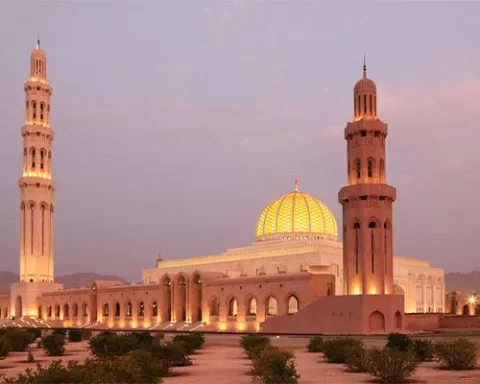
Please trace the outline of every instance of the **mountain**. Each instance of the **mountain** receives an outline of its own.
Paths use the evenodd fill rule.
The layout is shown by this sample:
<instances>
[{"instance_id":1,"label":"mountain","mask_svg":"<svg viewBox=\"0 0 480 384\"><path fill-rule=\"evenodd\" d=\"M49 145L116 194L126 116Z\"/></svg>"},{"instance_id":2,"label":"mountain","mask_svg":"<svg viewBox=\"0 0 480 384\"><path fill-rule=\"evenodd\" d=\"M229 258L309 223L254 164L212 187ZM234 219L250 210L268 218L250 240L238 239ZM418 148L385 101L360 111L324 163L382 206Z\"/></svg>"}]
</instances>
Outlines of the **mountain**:
<instances>
[{"instance_id":1,"label":"mountain","mask_svg":"<svg viewBox=\"0 0 480 384\"><path fill-rule=\"evenodd\" d=\"M115 280L119 281L123 283L127 283L127 281L120 277L112 275L107 275L92 273L75 273L55 277L55 281L59 283L63 283L65 288L78 288L86 286L90 284L92 280ZM6 271L0 271L0 292L4 293L9 292L10 284L19 281L19 276L14 273Z\"/></svg>"},{"instance_id":2,"label":"mountain","mask_svg":"<svg viewBox=\"0 0 480 384\"><path fill-rule=\"evenodd\" d=\"M466 273L457 272L451 273L446 273L445 276L446 288L446 292L454 291L467 293L480 292L480 271L473 271Z\"/></svg>"}]
</instances>

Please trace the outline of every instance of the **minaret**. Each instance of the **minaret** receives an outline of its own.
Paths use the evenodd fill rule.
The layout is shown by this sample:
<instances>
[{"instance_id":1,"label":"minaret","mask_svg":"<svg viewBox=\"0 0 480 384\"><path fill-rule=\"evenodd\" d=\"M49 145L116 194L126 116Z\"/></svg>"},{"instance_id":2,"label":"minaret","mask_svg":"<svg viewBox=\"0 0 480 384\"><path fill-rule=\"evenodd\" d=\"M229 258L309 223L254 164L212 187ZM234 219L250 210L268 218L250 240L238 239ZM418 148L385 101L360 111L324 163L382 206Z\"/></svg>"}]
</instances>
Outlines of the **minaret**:
<instances>
[{"instance_id":1,"label":"minaret","mask_svg":"<svg viewBox=\"0 0 480 384\"><path fill-rule=\"evenodd\" d=\"M47 59L38 39L36 48L32 51L30 61L30 75L23 87L26 95L25 112L25 124L21 130L23 141L23 163L22 176L19 180L20 194L20 221L21 225L20 238L20 282L31 283L43 282L54 283L54 194L55 186L52 180L52 142L54 137L50 121L52 88L47 79Z\"/></svg>"},{"instance_id":2,"label":"minaret","mask_svg":"<svg viewBox=\"0 0 480 384\"><path fill-rule=\"evenodd\" d=\"M386 139L388 132L387 125L377 117L377 93L375 83L367 77L366 61L364 62L362 78L354 85L354 114L353 121L348 123L345 129L345 137L347 144L348 184L339 191L339 201L343 208L343 242L344 294L393 294L393 286L392 205L396 197L396 189L386 183Z\"/></svg>"}]
</instances>

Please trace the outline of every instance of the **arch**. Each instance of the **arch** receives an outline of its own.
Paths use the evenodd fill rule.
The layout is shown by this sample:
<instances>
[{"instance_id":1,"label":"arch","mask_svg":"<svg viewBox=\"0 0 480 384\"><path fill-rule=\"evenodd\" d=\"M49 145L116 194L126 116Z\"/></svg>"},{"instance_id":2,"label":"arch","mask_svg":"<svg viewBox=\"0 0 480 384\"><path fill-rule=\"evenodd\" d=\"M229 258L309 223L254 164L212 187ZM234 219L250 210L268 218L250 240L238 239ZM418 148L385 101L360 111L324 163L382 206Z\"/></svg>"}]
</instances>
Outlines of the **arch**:
<instances>
[{"instance_id":1,"label":"arch","mask_svg":"<svg viewBox=\"0 0 480 384\"><path fill-rule=\"evenodd\" d=\"M158 315L158 306L156 301L153 301L152 306L152 317L157 317Z\"/></svg>"},{"instance_id":2,"label":"arch","mask_svg":"<svg viewBox=\"0 0 480 384\"><path fill-rule=\"evenodd\" d=\"M405 291L401 286L394 284L393 289L393 294L398 295L405 295Z\"/></svg>"},{"instance_id":3,"label":"arch","mask_svg":"<svg viewBox=\"0 0 480 384\"><path fill-rule=\"evenodd\" d=\"M183 322L187 320L187 305L186 301L187 293L187 279L183 274L179 274L175 281L175 285L174 289L175 289L174 295L175 299L175 318L176 322Z\"/></svg>"},{"instance_id":4,"label":"arch","mask_svg":"<svg viewBox=\"0 0 480 384\"><path fill-rule=\"evenodd\" d=\"M47 316L48 318L52 318L53 313L52 312L52 307L53 306L49 305L47 311Z\"/></svg>"},{"instance_id":5,"label":"arch","mask_svg":"<svg viewBox=\"0 0 480 384\"><path fill-rule=\"evenodd\" d=\"M383 159L380 159L379 162L379 174L380 182L385 182L385 163Z\"/></svg>"},{"instance_id":6,"label":"arch","mask_svg":"<svg viewBox=\"0 0 480 384\"><path fill-rule=\"evenodd\" d=\"M457 314L457 309L458 303L457 294L456 292L452 292L451 297L450 313L453 314Z\"/></svg>"},{"instance_id":7,"label":"arch","mask_svg":"<svg viewBox=\"0 0 480 384\"><path fill-rule=\"evenodd\" d=\"M44 162L46 155L46 150L42 148L41 150L40 148L40 169L43 170L44 170L45 166L44 168Z\"/></svg>"},{"instance_id":8,"label":"arch","mask_svg":"<svg viewBox=\"0 0 480 384\"><path fill-rule=\"evenodd\" d=\"M219 300L215 297L214 297L210 300L209 311L209 315L212 316L219 316L220 308L220 304Z\"/></svg>"},{"instance_id":9,"label":"arch","mask_svg":"<svg viewBox=\"0 0 480 384\"><path fill-rule=\"evenodd\" d=\"M247 303L247 316L256 316L257 314L257 302L256 298L252 296L253 297L250 297Z\"/></svg>"},{"instance_id":10,"label":"arch","mask_svg":"<svg viewBox=\"0 0 480 384\"><path fill-rule=\"evenodd\" d=\"M269 296L266 300L265 305L266 303L266 315L271 316L279 315L278 314L278 302L276 298L272 296Z\"/></svg>"},{"instance_id":11,"label":"arch","mask_svg":"<svg viewBox=\"0 0 480 384\"><path fill-rule=\"evenodd\" d=\"M55 317L58 318L60 317L60 305L56 304L58 305L55 305Z\"/></svg>"},{"instance_id":12,"label":"arch","mask_svg":"<svg viewBox=\"0 0 480 384\"><path fill-rule=\"evenodd\" d=\"M74 318L78 317L78 304L75 302L73 305L73 317L76 317Z\"/></svg>"},{"instance_id":13,"label":"arch","mask_svg":"<svg viewBox=\"0 0 480 384\"><path fill-rule=\"evenodd\" d=\"M203 285L203 280L199 272L195 272L192 276L192 285L191 298L190 303L191 301L192 315L191 313L192 318L192 322L201 321L203 317L202 314L202 307Z\"/></svg>"},{"instance_id":14,"label":"arch","mask_svg":"<svg viewBox=\"0 0 480 384\"><path fill-rule=\"evenodd\" d=\"M163 300L160 300L165 304L161 306L162 311L161 315L162 321L167 321L172 322L172 278L167 274L162 277L161 282L163 289Z\"/></svg>"},{"instance_id":15,"label":"arch","mask_svg":"<svg viewBox=\"0 0 480 384\"><path fill-rule=\"evenodd\" d=\"M69 306L68 304L64 304L63 309L63 314L64 318L69 318Z\"/></svg>"},{"instance_id":16,"label":"arch","mask_svg":"<svg viewBox=\"0 0 480 384\"><path fill-rule=\"evenodd\" d=\"M239 316L238 315L238 302L236 298L232 297L228 302L228 316L233 317Z\"/></svg>"},{"instance_id":17,"label":"arch","mask_svg":"<svg viewBox=\"0 0 480 384\"><path fill-rule=\"evenodd\" d=\"M373 178L375 173L375 160L372 158L368 158L367 163L367 177L369 178Z\"/></svg>"},{"instance_id":18,"label":"arch","mask_svg":"<svg viewBox=\"0 0 480 384\"><path fill-rule=\"evenodd\" d=\"M126 309L125 313L126 317L131 317L132 315L132 306L131 301L128 301L126 304Z\"/></svg>"},{"instance_id":19,"label":"arch","mask_svg":"<svg viewBox=\"0 0 480 384\"><path fill-rule=\"evenodd\" d=\"M470 305L466 304L464 306L463 304L462 311L462 315L467 315L467 317L470 313L469 306Z\"/></svg>"},{"instance_id":20,"label":"arch","mask_svg":"<svg viewBox=\"0 0 480 384\"><path fill-rule=\"evenodd\" d=\"M43 315L42 307L40 304L37 309L37 315L38 319L42 319L43 318L42 314Z\"/></svg>"},{"instance_id":21,"label":"arch","mask_svg":"<svg viewBox=\"0 0 480 384\"><path fill-rule=\"evenodd\" d=\"M399 330L402 329L403 329L403 317L400 311L396 311L395 316L394 314L395 320L395 328Z\"/></svg>"},{"instance_id":22,"label":"arch","mask_svg":"<svg viewBox=\"0 0 480 384\"><path fill-rule=\"evenodd\" d=\"M109 311L110 313L109 305L108 303L104 303L102 310L102 313L103 317L109 317Z\"/></svg>"},{"instance_id":23,"label":"arch","mask_svg":"<svg viewBox=\"0 0 480 384\"><path fill-rule=\"evenodd\" d=\"M480 303L476 305L474 309L475 316L476 314L477 316L480 315Z\"/></svg>"},{"instance_id":24,"label":"arch","mask_svg":"<svg viewBox=\"0 0 480 384\"><path fill-rule=\"evenodd\" d=\"M299 301L297 297L293 294L292 294L288 297L287 302L287 313L290 315L297 313L298 313L299 309Z\"/></svg>"},{"instance_id":25,"label":"arch","mask_svg":"<svg viewBox=\"0 0 480 384\"><path fill-rule=\"evenodd\" d=\"M120 317L121 313L121 307L119 302L116 302L115 305L115 312L114 316L116 317Z\"/></svg>"},{"instance_id":26,"label":"arch","mask_svg":"<svg viewBox=\"0 0 480 384\"><path fill-rule=\"evenodd\" d=\"M36 149L35 147L31 147L30 149L31 163L31 167L33 170L36 166Z\"/></svg>"},{"instance_id":27,"label":"arch","mask_svg":"<svg viewBox=\"0 0 480 384\"><path fill-rule=\"evenodd\" d=\"M385 331L385 318L383 314L379 311L376 311L372 312L369 318L370 330L373 331L381 332Z\"/></svg>"},{"instance_id":28,"label":"arch","mask_svg":"<svg viewBox=\"0 0 480 384\"><path fill-rule=\"evenodd\" d=\"M82 316L84 317L88 317L88 307L87 303L83 303L82 306Z\"/></svg>"},{"instance_id":29,"label":"arch","mask_svg":"<svg viewBox=\"0 0 480 384\"><path fill-rule=\"evenodd\" d=\"M140 317L144 317L145 313L145 310L144 303L145 302L141 301L138 306L138 316Z\"/></svg>"},{"instance_id":30,"label":"arch","mask_svg":"<svg viewBox=\"0 0 480 384\"><path fill-rule=\"evenodd\" d=\"M18 319L23 316L23 305L22 298L20 295L16 297L15 302L15 318Z\"/></svg>"},{"instance_id":31,"label":"arch","mask_svg":"<svg viewBox=\"0 0 480 384\"><path fill-rule=\"evenodd\" d=\"M356 176L357 179L360 179L361 177L361 161L358 157L357 159L355 159Z\"/></svg>"}]
</instances>

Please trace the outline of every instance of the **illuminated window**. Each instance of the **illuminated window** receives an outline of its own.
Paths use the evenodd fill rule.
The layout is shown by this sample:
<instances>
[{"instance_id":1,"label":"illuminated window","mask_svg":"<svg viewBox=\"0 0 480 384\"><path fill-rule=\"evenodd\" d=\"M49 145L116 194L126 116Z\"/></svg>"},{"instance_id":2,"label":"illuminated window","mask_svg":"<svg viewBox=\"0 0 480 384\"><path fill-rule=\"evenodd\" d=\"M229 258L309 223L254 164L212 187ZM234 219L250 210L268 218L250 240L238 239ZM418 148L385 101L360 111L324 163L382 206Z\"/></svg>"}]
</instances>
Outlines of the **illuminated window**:
<instances>
[{"instance_id":1,"label":"illuminated window","mask_svg":"<svg viewBox=\"0 0 480 384\"><path fill-rule=\"evenodd\" d=\"M294 314L298 312L299 308L299 303L298 298L293 295L289 297L288 302L288 314Z\"/></svg>"},{"instance_id":2,"label":"illuminated window","mask_svg":"<svg viewBox=\"0 0 480 384\"><path fill-rule=\"evenodd\" d=\"M211 301L210 310L210 316L219 316L219 310L220 304L217 298L215 298Z\"/></svg>"},{"instance_id":3,"label":"illuminated window","mask_svg":"<svg viewBox=\"0 0 480 384\"><path fill-rule=\"evenodd\" d=\"M132 315L132 306L131 302L128 302L127 305L126 315L127 317L131 317Z\"/></svg>"},{"instance_id":4,"label":"illuminated window","mask_svg":"<svg viewBox=\"0 0 480 384\"><path fill-rule=\"evenodd\" d=\"M154 301L152 305L152 315L153 317L157 317L158 315L158 307L156 301Z\"/></svg>"},{"instance_id":5,"label":"illuminated window","mask_svg":"<svg viewBox=\"0 0 480 384\"><path fill-rule=\"evenodd\" d=\"M274 297L270 296L267 300L266 302L267 310L267 315L273 316L278 314L278 305L277 301Z\"/></svg>"},{"instance_id":6,"label":"illuminated window","mask_svg":"<svg viewBox=\"0 0 480 384\"><path fill-rule=\"evenodd\" d=\"M87 317L88 315L88 306L85 302L82 307L82 313L83 317Z\"/></svg>"},{"instance_id":7,"label":"illuminated window","mask_svg":"<svg viewBox=\"0 0 480 384\"><path fill-rule=\"evenodd\" d=\"M108 303L105 303L103 306L103 316L105 317L109 317L109 307Z\"/></svg>"},{"instance_id":8,"label":"illuminated window","mask_svg":"<svg viewBox=\"0 0 480 384\"><path fill-rule=\"evenodd\" d=\"M228 316L237 316L238 314L238 301L234 298L233 298L229 301L228 312Z\"/></svg>"},{"instance_id":9,"label":"illuminated window","mask_svg":"<svg viewBox=\"0 0 480 384\"><path fill-rule=\"evenodd\" d=\"M144 303L142 302L140 302L138 316L143 317L144 315Z\"/></svg>"},{"instance_id":10,"label":"illuminated window","mask_svg":"<svg viewBox=\"0 0 480 384\"><path fill-rule=\"evenodd\" d=\"M248 311L247 316L256 316L257 312L257 303L256 299L252 297L249 301L248 304Z\"/></svg>"},{"instance_id":11,"label":"illuminated window","mask_svg":"<svg viewBox=\"0 0 480 384\"><path fill-rule=\"evenodd\" d=\"M48 317L51 318L52 316L52 306L48 306Z\"/></svg>"}]
</instances>

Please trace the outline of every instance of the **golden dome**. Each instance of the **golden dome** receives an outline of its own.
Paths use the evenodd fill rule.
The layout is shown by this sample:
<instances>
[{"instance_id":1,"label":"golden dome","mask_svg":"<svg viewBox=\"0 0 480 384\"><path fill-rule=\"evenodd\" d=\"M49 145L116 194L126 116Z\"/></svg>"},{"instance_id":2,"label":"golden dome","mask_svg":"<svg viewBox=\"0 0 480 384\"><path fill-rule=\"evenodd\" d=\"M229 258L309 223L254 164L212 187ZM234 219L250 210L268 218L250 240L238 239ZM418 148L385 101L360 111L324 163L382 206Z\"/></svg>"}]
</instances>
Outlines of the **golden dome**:
<instances>
[{"instance_id":1,"label":"golden dome","mask_svg":"<svg viewBox=\"0 0 480 384\"><path fill-rule=\"evenodd\" d=\"M319 200L308 194L298 191L298 182L296 179L294 191L281 196L268 204L261 214L257 222L256 229L256 241L269 240L321 239L326 239L336 241L338 234L337 224L334 216L330 209L323 203Z\"/></svg>"}]
</instances>

